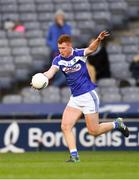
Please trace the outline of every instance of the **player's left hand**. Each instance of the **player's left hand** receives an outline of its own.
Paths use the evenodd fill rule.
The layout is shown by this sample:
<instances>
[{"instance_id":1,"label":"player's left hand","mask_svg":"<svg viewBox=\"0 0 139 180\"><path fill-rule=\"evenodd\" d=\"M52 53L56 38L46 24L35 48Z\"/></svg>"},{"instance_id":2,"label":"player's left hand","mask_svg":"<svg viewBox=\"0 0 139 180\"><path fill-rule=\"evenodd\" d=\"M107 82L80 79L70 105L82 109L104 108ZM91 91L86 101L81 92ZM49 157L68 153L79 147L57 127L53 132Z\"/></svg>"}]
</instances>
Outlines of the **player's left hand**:
<instances>
[{"instance_id":1,"label":"player's left hand","mask_svg":"<svg viewBox=\"0 0 139 180\"><path fill-rule=\"evenodd\" d=\"M105 39L104 38L109 36L110 35L109 32L105 31L103 31L99 34L98 38L101 40Z\"/></svg>"}]
</instances>

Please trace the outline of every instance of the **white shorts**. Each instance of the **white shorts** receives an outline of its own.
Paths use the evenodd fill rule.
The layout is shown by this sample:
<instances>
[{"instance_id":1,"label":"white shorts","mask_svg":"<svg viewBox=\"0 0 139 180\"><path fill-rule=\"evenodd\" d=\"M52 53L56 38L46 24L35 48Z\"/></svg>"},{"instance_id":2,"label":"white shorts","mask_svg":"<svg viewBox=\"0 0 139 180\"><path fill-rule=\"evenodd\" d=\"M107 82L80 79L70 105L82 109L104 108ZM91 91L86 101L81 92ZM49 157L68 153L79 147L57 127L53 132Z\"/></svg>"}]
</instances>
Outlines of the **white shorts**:
<instances>
[{"instance_id":1,"label":"white shorts","mask_svg":"<svg viewBox=\"0 0 139 180\"><path fill-rule=\"evenodd\" d=\"M67 105L68 106L79 109L80 110L84 113L82 114L86 114L95 113L99 111L99 99L97 94L95 90L93 90L91 91L86 93L75 97L71 96L69 101Z\"/></svg>"}]
</instances>

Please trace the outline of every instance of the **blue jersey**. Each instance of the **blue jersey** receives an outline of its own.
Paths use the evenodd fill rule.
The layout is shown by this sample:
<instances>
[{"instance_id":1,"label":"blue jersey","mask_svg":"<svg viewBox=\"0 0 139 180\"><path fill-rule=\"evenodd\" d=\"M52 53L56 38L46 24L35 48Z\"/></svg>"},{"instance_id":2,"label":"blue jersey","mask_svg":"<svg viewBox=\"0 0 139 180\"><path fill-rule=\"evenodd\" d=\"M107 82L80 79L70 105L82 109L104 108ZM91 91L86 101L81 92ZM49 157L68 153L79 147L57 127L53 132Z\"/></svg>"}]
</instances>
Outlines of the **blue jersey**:
<instances>
[{"instance_id":1,"label":"blue jersey","mask_svg":"<svg viewBox=\"0 0 139 180\"><path fill-rule=\"evenodd\" d=\"M60 69L64 74L66 78L67 84L70 87L72 95L75 96L77 96L88 92L96 88L96 85L93 83L92 82L88 73L88 71L86 65L86 57L84 54L84 49L74 49L71 56L67 58L65 58L60 55L56 56L53 61L52 65L53 65Z\"/></svg>"}]
</instances>

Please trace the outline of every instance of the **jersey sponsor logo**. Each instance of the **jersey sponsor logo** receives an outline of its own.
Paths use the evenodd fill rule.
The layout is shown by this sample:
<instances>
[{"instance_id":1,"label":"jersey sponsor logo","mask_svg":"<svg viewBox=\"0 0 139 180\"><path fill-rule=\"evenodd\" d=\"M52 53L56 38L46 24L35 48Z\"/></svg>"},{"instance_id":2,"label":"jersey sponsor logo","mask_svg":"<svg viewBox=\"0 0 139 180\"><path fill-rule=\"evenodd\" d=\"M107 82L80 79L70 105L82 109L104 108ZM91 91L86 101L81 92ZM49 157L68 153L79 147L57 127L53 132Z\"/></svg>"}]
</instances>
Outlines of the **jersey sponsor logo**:
<instances>
[{"instance_id":1,"label":"jersey sponsor logo","mask_svg":"<svg viewBox=\"0 0 139 180\"><path fill-rule=\"evenodd\" d=\"M79 71L81 68L81 64L77 64L72 67L65 67L62 69L64 73L65 71L66 75L67 73L71 73Z\"/></svg>"}]
</instances>

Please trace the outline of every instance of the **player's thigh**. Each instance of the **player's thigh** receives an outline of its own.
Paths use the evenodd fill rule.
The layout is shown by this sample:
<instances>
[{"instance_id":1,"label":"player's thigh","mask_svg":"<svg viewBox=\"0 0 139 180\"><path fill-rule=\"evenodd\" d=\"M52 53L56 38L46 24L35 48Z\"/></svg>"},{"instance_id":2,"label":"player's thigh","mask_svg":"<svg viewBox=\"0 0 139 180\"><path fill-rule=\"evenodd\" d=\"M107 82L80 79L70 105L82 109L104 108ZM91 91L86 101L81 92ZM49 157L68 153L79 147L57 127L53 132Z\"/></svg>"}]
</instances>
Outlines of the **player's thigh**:
<instances>
[{"instance_id":1,"label":"player's thigh","mask_svg":"<svg viewBox=\"0 0 139 180\"><path fill-rule=\"evenodd\" d=\"M68 106L67 105L63 113L62 121L62 125L68 125L72 127L73 125L74 127L74 125L78 120L82 114L82 113L79 109Z\"/></svg>"},{"instance_id":2,"label":"player's thigh","mask_svg":"<svg viewBox=\"0 0 139 180\"><path fill-rule=\"evenodd\" d=\"M99 115L96 111L96 113L89 114L85 114L85 117L86 125L88 129L88 130L93 131L97 131L97 130L99 126Z\"/></svg>"}]
</instances>

